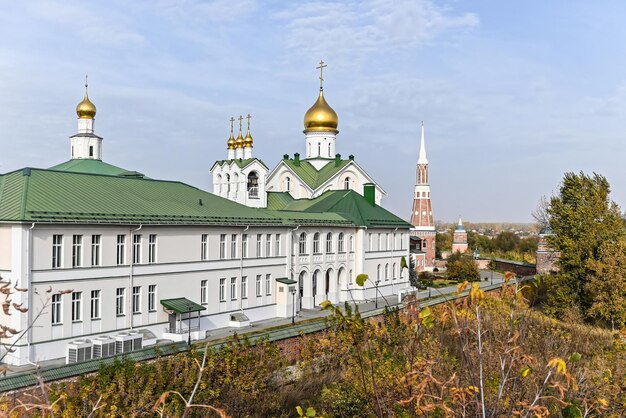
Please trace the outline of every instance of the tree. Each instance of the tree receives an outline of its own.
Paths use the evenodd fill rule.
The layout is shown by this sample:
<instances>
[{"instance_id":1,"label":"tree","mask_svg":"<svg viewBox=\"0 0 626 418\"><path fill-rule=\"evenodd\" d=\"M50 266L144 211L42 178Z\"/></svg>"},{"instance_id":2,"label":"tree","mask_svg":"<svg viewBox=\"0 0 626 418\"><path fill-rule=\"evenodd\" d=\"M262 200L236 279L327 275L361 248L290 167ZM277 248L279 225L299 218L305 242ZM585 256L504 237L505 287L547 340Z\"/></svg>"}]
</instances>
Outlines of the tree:
<instances>
[{"instance_id":1,"label":"tree","mask_svg":"<svg viewBox=\"0 0 626 418\"><path fill-rule=\"evenodd\" d=\"M591 304L588 312L590 316L606 321L611 324L612 329L626 326L626 239L622 238L616 241L608 241L603 243L600 248L598 260L590 260L589 265L591 273L585 287L585 291L589 294Z\"/></svg>"},{"instance_id":2,"label":"tree","mask_svg":"<svg viewBox=\"0 0 626 418\"><path fill-rule=\"evenodd\" d=\"M447 261L447 279L454 280L461 282L466 281L476 281L480 280L480 274L474 261L468 256L463 255L457 251L449 257Z\"/></svg>"},{"instance_id":3,"label":"tree","mask_svg":"<svg viewBox=\"0 0 626 418\"><path fill-rule=\"evenodd\" d=\"M498 234L494 239L494 247L498 250L505 252L512 251L516 249L520 240L519 236L509 231L503 231Z\"/></svg>"},{"instance_id":4,"label":"tree","mask_svg":"<svg viewBox=\"0 0 626 418\"><path fill-rule=\"evenodd\" d=\"M409 257L409 281L411 286L415 287L419 287L418 279L418 275L416 269L415 261L413 257Z\"/></svg>"},{"instance_id":5,"label":"tree","mask_svg":"<svg viewBox=\"0 0 626 418\"><path fill-rule=\"evenodd\" d=\"M619 206L609 199L610 189L608 181L602 176L595 173L589 176L581 172L580 174L566 173L560 188L559 194L551 198L547 209L550 227L553 233L548 239L553 248L560 252L559 264L560 272L546 280L547 289L546 312L553 316L562 317L567 312L578 308L584 315L592 302L591 287L586 285L590 277L599 267L595 262L600 260L599 254L602 243L619 240L624 234L624 225Z\"/></svg>"},{"instance_id":6,"label":"tree","mask_svg":"<svg viewBox=\"0 0 626 418\"><path fill-rule=\"evenodd\" d=\"M436 233L436 258L442 258L440 254L444 251L450 251L452 246L452 234L448 231L444 233Z\"/></svg>"}]
</instances>

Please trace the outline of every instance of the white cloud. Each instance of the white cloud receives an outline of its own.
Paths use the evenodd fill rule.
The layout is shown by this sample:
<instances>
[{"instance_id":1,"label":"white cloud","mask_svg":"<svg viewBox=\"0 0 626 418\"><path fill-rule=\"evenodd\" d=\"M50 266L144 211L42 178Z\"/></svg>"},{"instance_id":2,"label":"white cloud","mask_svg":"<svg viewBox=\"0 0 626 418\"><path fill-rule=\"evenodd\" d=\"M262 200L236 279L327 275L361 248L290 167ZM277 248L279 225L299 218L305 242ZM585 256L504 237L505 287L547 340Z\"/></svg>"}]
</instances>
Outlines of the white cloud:
<instances>
[{"instance_id":1,"label":"white cloud","mask_svg":"<svg viewBox=\"0 0 626 418\"><path fill-rule=\"evenodd\" d=\"M289 47L307 55L327 55L330 50L339 55L347 55L381 49L405 49L427 44L442 33L454 29L466 29L475 27L480 23L477 15L470 13L456 15L448 8L439 6L430 0L369 0L365 2L354 1L344 2L323 1L301 4L280 12L275 16L280 20L285 21L290 33L286 43Z\"/></svg>"},{"instance_id":2,"label":"white cloud","mask_svg":"<svg viewBox=\"0 0 626 418\"><path fill-rule=\"evenodd\" d=\"M221 22L232 22L245 16L253 12L257 9L257 4L255 0L160 0L154 4L150 1L150 8L154 7L158 13L170 19L182 21L193 21L200 22L204 21Z\"/></svg>"}]
</instances>

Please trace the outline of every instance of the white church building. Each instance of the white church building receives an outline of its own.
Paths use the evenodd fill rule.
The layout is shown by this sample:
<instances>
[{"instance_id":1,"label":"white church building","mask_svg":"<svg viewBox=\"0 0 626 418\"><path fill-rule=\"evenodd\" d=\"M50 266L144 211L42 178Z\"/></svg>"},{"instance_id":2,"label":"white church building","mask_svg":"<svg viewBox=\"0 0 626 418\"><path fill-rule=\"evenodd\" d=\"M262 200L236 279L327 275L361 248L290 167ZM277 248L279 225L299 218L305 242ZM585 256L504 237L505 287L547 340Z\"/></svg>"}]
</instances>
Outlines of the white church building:
<instances>
[{"instance_id":1,"label":"white church building","mask_svg":"<svg viewBox=\"0 0 626 418\"><path fill-rule=\"evenodd\" d=\"M70 138L70 160L47 169L25 168L0 175L0 275L5 283L28 291L12 291L9 302L29 311L7 315L0 310L0 324L18 331L29 329L4 361L16 365L65 357L71 362L146 347L160 340L204 339L209 331L227 327L243 327L257 321L287 317L303 309L316 309L323 300L360 302L397 293L408 286L408 272L400 268L401 257L409 257L409 223L379 206L385 191L350 157L344 160L337 152L338 116L325 100L321 84L318 98L304 118L304 158L284 156L272 170L254 155L249 116L247 134L243 136L243 118L239 118L239 134L234 138L234 118L226 145L227 158L212 165L213 194L177 181L158 180L101 161L103 139L94 133L96 109L87 94L77 107L78 133ZM364 273L370 277L363 288L355 285L355 276Z\"/></svg>"}]
</instances>

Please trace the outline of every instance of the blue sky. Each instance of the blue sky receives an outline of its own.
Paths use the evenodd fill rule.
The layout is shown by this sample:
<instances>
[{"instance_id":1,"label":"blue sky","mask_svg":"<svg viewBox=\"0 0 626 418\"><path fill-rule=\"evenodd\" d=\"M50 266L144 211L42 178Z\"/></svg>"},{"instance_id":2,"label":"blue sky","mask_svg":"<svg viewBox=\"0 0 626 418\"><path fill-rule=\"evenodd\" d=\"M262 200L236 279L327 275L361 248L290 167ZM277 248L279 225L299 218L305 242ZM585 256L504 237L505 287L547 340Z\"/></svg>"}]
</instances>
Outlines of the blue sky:
<instances>
[{"instance_id":1,"label":"blue sky","mask_svg":"<svg viewBox=\"0 0 626 418\"><path fill-rule=\"evenodd\" d=\"M251 113L256 155L273 167L284 153L304 152L302 116L316 98L318 81L315 67L322 57L329 65L325 74L326 98L340 116L337 152L352 155L390 193L383 205L408 219L415 178L420 120L425 124L435 218L452 222L459 214L471 221L527 221L541 196L556 192L564 171L595 171L606 176L613 187L613 198L623 207L626 200L623 145L626 138L626 5L621 1L531 1L523 2L481 1L382 0L293 2L242 0L182 0L73 2L51 1L3 2L0 24L0 173L26 166L47 167L69 159L69 136L76 132L75 105L82 99L84 74L90 74L90 96L97 106L96 133L104 137L104 161L159 178L180 180L210 191L210 167L215 160L225 158L230 116Z\"/></svg>"}]
</instances>

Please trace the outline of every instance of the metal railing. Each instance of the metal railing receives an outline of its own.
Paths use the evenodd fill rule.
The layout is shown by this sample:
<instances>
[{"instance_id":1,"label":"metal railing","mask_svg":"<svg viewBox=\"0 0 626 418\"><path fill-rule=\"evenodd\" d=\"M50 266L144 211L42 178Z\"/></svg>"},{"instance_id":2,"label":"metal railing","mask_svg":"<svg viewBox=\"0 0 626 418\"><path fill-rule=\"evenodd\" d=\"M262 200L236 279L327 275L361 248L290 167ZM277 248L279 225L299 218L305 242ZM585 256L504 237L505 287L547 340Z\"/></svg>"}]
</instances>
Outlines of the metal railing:
<instances>
[{"instance_id":1,"label":"metal railing","mask_svg":"<svg viewBox=\"0 0 626 418\"><path fill-rule=\"evenodd\" d=\"M200 326L194 326L196 327L186 328L179 328L173 327L175 328L166 327L165 330L166 333L177 334L186 334L190 332L195 332L200 330Z\"/></svg>"}]
</instances>

